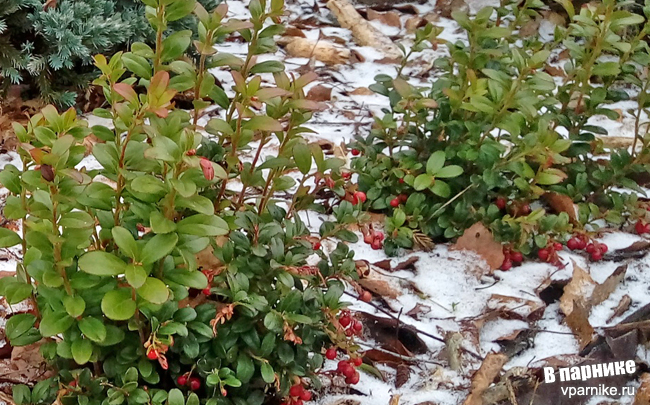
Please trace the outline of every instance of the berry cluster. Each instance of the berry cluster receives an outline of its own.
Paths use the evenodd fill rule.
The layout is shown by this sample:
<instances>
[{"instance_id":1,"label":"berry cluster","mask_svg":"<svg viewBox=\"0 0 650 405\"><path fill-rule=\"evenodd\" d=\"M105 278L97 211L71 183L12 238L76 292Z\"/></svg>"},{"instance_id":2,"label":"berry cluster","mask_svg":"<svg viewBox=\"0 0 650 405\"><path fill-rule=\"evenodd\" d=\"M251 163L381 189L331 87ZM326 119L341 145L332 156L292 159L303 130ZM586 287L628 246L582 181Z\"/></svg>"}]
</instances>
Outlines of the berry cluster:
<instances>
[{"instance_id":1,"label":"berry cluster","mask_svg":"<svg viewBox=\"0 0 650 405\"><path fill-rule=\"evenodd\" d=\"M189 377L189 379L187 374L182 374L184 375L180 375L177 379L177 384L182 387L184 387L189 386L190 390L194 391L198 390L201 386L201 380L197 377Z\"/></svg>"},{"instance_id":2,"label":"berry cluster","mask_svg":"<svg viewBox=\"0 0 650 405\"><path fill-rule=\"evenodd\" d=\"M511 250L510 246L504 246L503 248L504 260L500 268L501 270L505 271L509 270L515 265L520 265L523 261L523 256L521 252Z\"/></svg>"},{"instance_id":3,"label":"berry cluster","mask_svg":"<svg viewBox=\"0 0 650 405\"><path fill-rule=\"evenodd\" d=\"M339 323L345 330L346 336L360 335L363 329L363 326L361 322L355 319L350 315L349 311L344 311L339 319Z\"/></svg>"},{"instance_id":4,"label":"berry cluster","mask_svg":"<svg viewBox=\"0 0 650 405\"><path fill-rule=\"evenodd\" d=\"M513 216L520 216L527 215L531 213L531 209L529 204L525 202L509 201L504 197L500 196L495 199L495 204L499 210L503 211L509 208L509 210Z\"/></svg>"},{"instance_id":5,"label":"berry cluster","mask_svg":"<svg viewBox=\"0 0 650 405\"><path fill-rule=\"evenodd\" d=\"M539 249L538 254L539 259L545 262L550 263L556 266L562 266L562 264L557 253L559 251L563 249L563 245L558 242L550 242L546 247Z\"/></svg>"},{"instance_id":6,"label":"berry cluster","mask_svg":"<svg viewBox=\"0 0 650 405\"><path fill-rule=\"evenodd\" d=\"M337 368L337 372L345 377L345 382L350 385L356 385L359 381L359 372L355 369L363 363L361 357L355 357L348 360L342 360L338 362Z\"/></svg>"},{"instance_id":7,"label":"berry cluster","mask_svg":"<svg viewBox=\"0 0 650 405\"><path fill-rule=\"evenodd\" d=\"M312 395L310 391L306 390L303 386L299 384L295 384L290 388L289 392L290 398L286 399L281 405L302 405L304 401L311 401Z\"/></svg>"},{"instance_id":8,"label":"berry cluster","mask_svg":"<svg viewBox=\"0 0 650 405\"><path fill-rule=\"evenodd\" d=\"M650 233L650 223L648 223L644 222L646 221L640 220L636 222L635 226L635 230L637 234L641 235L645 234Z\"/></svg>"},{"instance_id":9,"label":"berry cluster","mask_svg":"<svg viewBox=\"0 0 650 405\"><path fill-rule=\"evenodd\" d=\"M587 236L583 235L574 235L567 243L567 247L571 250L585 250L591 257L591 261L597 261L601 260L604 254L608 251L608 247L606 244L595 242L588 242Z\"/></svg>"},{"instance_id":10,"label":"berry cluster","mask_svg":"<svg viewBox=\"0 0 650 405\"><path fill-rule=\"evenodd\" d=\"M370 245L373 250L379 250L383 248L384 235L382 232L374 230L373 228L368 229L362 228L361 230L364 236L364 242Z\"/></svg>"},{"instance_id":11,"label":"berry cluster","mask_svg":"<svg viewBox=\"0 0 650 405\"><path fill-rule=\"evenodd\" d=\"M399 207L399 205L406 202L408 198L409 197L405 194L400 194L400 195L392 199L390 202L391 207L395 208Z\"/></svg>"}]
</instances>

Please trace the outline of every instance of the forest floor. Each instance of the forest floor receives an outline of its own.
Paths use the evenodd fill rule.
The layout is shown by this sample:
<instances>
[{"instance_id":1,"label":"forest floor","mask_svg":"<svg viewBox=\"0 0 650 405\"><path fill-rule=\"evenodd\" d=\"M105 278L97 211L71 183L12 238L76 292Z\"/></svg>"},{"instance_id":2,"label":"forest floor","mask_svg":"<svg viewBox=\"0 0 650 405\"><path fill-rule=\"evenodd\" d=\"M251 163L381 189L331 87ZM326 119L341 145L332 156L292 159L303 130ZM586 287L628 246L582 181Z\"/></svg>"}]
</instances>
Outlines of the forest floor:
<instances>
[{"instance_id":1,"label":"forest floor","mask_svg":"<svg viewBox=\"0 0 650 405\"><path fill-rule=\"evenodd\" d=\"M643 343L643 321L650 318L650 271L649 240L622 230L603 229L599 240L610 248L602 261L593 263L580 253L560 251L563 268L530 260L509 271L492 271L486 261L494 251L494 242L487 234L452 245L438 245L427 251L408 251L393 259L361 242L350 246L358 260L367 261L367 274L360 283L373 293L373 301L367 304L355 299L353 289L347 297L353 310L366 326L361 346L366 352L366 360L380 372L375 375L362 373L360 383L350 389L330 380L313 400L323 405L446 405L515 404L519 405L600 404L648 404L647 393L608 397L591 395L568 397L560 389L567 384L535 382L543 373L542 369L618 361L636 360L638 364L650 364L650 357ZM320 77L309 89L309 98L328 104L327 110L317 113L308 126L315 131L308 140L319 143L327 153L348 159L345 144L356 135L368 132L374 115L389 107L387 99L367 90L377 74L395 75L395 61L373 46L358 46L349 30L339 27L325 3L317 0L288 1L290 33L284 43L289 44L297 38L336 47L343 53L338 63L325 64L312 58L296 56L289 45L257 60L272 59L282 60L290 71L298 73L314 70ZM468 4L457 0L442 5L407 3L372 8L357 6L362 15L390 39L409 45L413 27L426 20L444 28L441 36L449 41L463 40L462 32L449 16L450 8L466 7L475 11L489 2L476 0ZM42 374L42 367L11 353L11 357L0 361L0 381L10 381L9 374L28 380ZM446 53L429 49L416 57L404 73L424 85L433 74L432 61ZM574 386L646 387L647 381L633 374L576 383ZM618 138L633 137L631 118L625 112L635 102L614 106L622 111L622 120L598 122ZM19 251L0 252L0 270L14 272ZM218 47L221 52L246 55L245 43L229 42ZM246 2L229 2L231 15L247 15ZM324 217L312 212L303 218L315 232ZM212 72L228 90L232 79L227 71L217 69ZM0 154L0 167L17 160L14 151ZM536 29L552 32L553 18L539 20ZM602 336L586 346L584 334ZM95 163L90 157L80 164L92 168ZM383 227L382 216L375 216L376 227ZM328 361L325 370L335 369L336 361ZM582 311L570 311L572 305L579 305ZM21 310L5 306L5 312ZM25 367L32 367L31 373L20 371ZM220 115L215 109L208 115ZM0 402L10 400L0 395Z\"/></svg>"}]
</instances>

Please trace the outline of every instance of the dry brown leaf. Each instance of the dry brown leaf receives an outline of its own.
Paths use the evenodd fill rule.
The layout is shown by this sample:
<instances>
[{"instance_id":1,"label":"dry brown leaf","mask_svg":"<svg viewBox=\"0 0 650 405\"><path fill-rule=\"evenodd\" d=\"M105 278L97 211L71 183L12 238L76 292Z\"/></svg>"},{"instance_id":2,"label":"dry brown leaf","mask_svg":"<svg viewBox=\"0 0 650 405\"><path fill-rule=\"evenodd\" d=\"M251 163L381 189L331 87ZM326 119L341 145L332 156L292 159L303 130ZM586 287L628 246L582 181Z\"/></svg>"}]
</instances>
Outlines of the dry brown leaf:
<instances>
[{"instance_id":1,"label":"dry brown leaf","mask_svg":"<svg viewBox=\"0 0 650 405\"><path fill-rule=\"evenodd\" d=\"M520 27L518 34L521 37L530 37L535 35L539 32L540 23L539 19L535 18L536 19L531 19Z\"/></svg>"},{"instance_id":2,"label":"dry brown leaf","mask_svg":"<svg viewBox=\"0 0 650 405\"><path fill-rule=\"evenodd\" d=\"M359 284L365 289L384 298L389 298L394 299L398 298L401 294L398 290L393 287L387 280L380 279L372 275L377 273L371 273L370 277L363 278L359 280Z\"/></svg>"},{"instance_id":3,"label":"dry brown leaf","mask_svg":"<svg viewBox=\"0 0 650 405\"><path fill-rule=\"evenodd\" d=\"M498 353L489 353L478 370L472 377L470 394L463 403L463 405L483 405L482 394L492 383L499 374L502 367L508 361L508 357L506 355Z\"/></svg>"},{"instance_id":4,"label":"dry brown leaf","mask_svg":"<svg viewBox=\"0 0 650 405\"><path fill-rule=\"evenodd\" d=\"M589 303L592 307L597 305L603 302L608 299L611 294L618 286L625 277L627 268L627 264L620 266L601 284L596 285L590 298Z\"/></svg>"},{"instance_id":5,"label":"dry brown leaf","mask_svg":"<svg viewBox=\"0 0 650 405\"><path fill-rule=\"evenodd\" d=\"M348 62L350 58L350 50L341 46L324 41L315 42L305 38L297 37L284 37L277 43L285 45L285 49L289 55L295 57L312 58L328 65L344 64Z\"/></svg>"},{"instance_id":6,"label":"dry brown leaf","mask_svg":"<svg viewBox=\"0 0 650 405\"><path fill-rule=\"evenodd\" d=\"M383 24L394 27L401 28L401 23L399 15L395 12L391 11L383 13L376 11L372 9L367 9L367 19L371 21L376 20L380 21Z\"/></svg>"},{"instance_id":7,"label":"dry brown leaf","mask_svg":"<svg viewBox=\"0 0 650 405\"><path fill-rule=\"evenodd\" d=\"M445 336L445 348L444 350L450 369L457 372L461 370L462 366L461 350L463 339L463 335L458 332L448 332Z\"/></svg>"},{"instance_id":8,"label":"dry brown leaf","mask_svg":"<svg viewBox=\"0 0 650 405\"><path fill-rule=\"evenodd\" d=\"M428 21L423 18L418 16L416 16L409 18L405 23L405 28L408 34L409 33L413 33L418 29L423 27L426 26L427 22Z\"/></svg>"},{"instance_id":9,"label":"dry brown leaf","mask_svg":"<svg viewBox=\"0 0 650 405\"><path fill-rule=\"evenodd\" d=\"M389 401L389 405L399 405L401 395L397 394L392 394Z\"/></svg>"},{"instance_id":10,"label":"dry brown leaf","mask_svg":"<svg viewBox=\"0 0 650 405\"><path fill-rule=\"evenodd\" d=\"M399 388L403 386L409 380L410 376L410 367L406 364L398 364L396 372L395 388Z\"/></svg>"},{"instance_id":11,"label":"dry brown leaf","mask_svg":"<svg viewBox=\"0 0 650 405\"><path fill-rule=\"evenodd\" d=\"M588 319L589 317L589 307L586 307L582 301L574 301L572 304L572 309L565 319L566 323L575 334L581 349L587 346L593 340L594 329L590 324Z\"/></svg>"},{"instance_id":12,"label":"dry brown leaf","mask_svg":"<svg viewBox=\"0 0 650 405\"><path fill-rule=\"evenodd\" d=\"M544 196L545 200L548 204L556 213L560 213L564 212L568 214L570 220L573 222L577 221L577 208L570 197L566 195L553 192L547 192Z\"/></svg>"},{"instance_id":13,"label":"dry brown leaf","mask_svg":"<svg viewBox=\"0 0 650 405\"><path fill-rule=\"evenodd\" d=\"M434 9L436 13L445 18L451 19L453 11L469 11L469 8L467 4L464 0L438 0L435 5Z\"/></svg>"},{"instance_id":14,"label":"dry brown leaf","mask_svg":"<svg viewBox=\"0 0 650 405\"><path fill-rule=\"evenodd\" d=\"M57 0L47 0L43 6L43 10L46 11L57 7Z\"/></svg>"},{"instance_id":15,"label":"dry brown leaf","mask_svg":"<svg viewBox=\"0 0 650 405\"><path fill-rule=\"evenodd\" d=\"M499 268L504 260L504 255L502 249L502 245L494 240L492 233L481 223L477 222L465 231L464 233L451 248L453 250L467 250L475 252L484 259L492 270Z\"/></svg>"},{"instance_id":16,"label":"dry brown leaf","mask_svg":"<svg viewBox=\"0 0 650 405\"><path fill-rule=\"evenodd\" d=\"M40 354L40 347L44 340L31 345L18 347L13 348L11 358L0 360L0 380L17 384L32 384L53 375L53 371L49 367L47 363Z\"/></svg>"},{"instance_id":17,"label":"dry brown leaf","mask_svg":"<svg viewBox=\"0 0 650 405\"><path fill-rule=\"evenodd\" d=\"M355 89L348 94L353 95L364 95L368 96L376 94L373 91L366 87L360 87Z\"/></svg>"},{"instance_id":18,"label":"dry brown leaf","mask_svg":"<svg viewBox=\"0 0 650 405\"><path fill-rule=\"evenodd\" d=\"M595 287L596 283L586 271L577 265L574 260L573 265L573 275L571 281L565 286L563 294L560 300L560 308L567 317L572 312L574 302L583 302L583 306L591 296Z\"/></svg>"},{"instance_id":19,"label":"dry brown leaf","mask_svg":"<svg viewBox=\"0 0 650 405\"><path fill-rule=\"evenodd\" d=\"M410 316L417 320L418 320L421 315L425 315L431 312L432 308L429 306L418 303L417 303L414 308L413 308L406 313L406 315Z\"/></svg>"},{"instance_id":20,"label":"dry brown leaf","mask_svg":"<svg viewBox=\"0 0 650 405\"><path fill-rule=\"evenodd\" d=\"M328 87L318 84L309 90L306 96L307 99L315 101L327 101L331 100L332 88Z\"/></svg>"},{"instance_id":21,"label":"dry brown leaf","mask_svg":"<svg viewBox=\"0 0 650 405\"><path fill-rule=\"evenodd\" d=\"M650 404L650 373L643 373L640 378L640 385L637 389L633 404L634 405L646 405Z\"/></svg>"},{"instance_id":22,"label":"dry brown leaf","mask_svg":"<svg viewBox=\"0 0 650 405\"><path fill-rule=\"evenodd\" d=\"M542 15L544 19L550 22L554 25L561 26L565 26L566 24L566 18L562 15L556 12L549 10L540 10L540 14Z\"/></svg>"},{"instance_id":23,"label":"dry brown leaf","mask_svg":"<svg viewBox=\"0 0 650 405\"><path fill-rule=\"evenodd\" d=\"M287 27L284 32L283 34L284 36L297 37L306 38L306 36L302 30L298 28L294 27Z\"/></svg>"},{"instance_id":24,"label":"dry brown leaf","mask_svg":"<svg viewBox=\"0 0 650 405\"><path fill-rule=\"evenodd\" d=\"M626 294L621 299L615 308L613 314L607 319L607 323L611 322L613 319L624 314L630 307L632 302L632 300L630 296Z\"/></svg>"},{"instance_id":25,"label":"dry brown leaf","mask_svg":"<svg viewBox=\"0 0 650 405\"><path fill-rule=\"evenodd\" d=\"M511 319L517 319L525 321L532 322L539 320L543 315L546 306L544 302L540 300L535 301L516 297L497 294L493 294L487 302L486 307L488 310L486 316L496 316Z\"/></svg>"}]
</instances>

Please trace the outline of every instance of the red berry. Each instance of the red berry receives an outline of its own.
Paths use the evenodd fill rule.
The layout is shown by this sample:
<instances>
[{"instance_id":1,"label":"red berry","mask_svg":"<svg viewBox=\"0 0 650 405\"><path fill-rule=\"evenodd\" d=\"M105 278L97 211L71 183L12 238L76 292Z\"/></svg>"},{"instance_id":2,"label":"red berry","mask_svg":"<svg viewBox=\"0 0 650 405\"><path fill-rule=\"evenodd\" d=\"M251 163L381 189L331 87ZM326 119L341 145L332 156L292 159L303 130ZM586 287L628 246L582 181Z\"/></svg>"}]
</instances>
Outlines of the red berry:
<instances>
[{"instance_id":1,"label":"red berry","mask_svg":"<svg viewBox=\"0 0 650 405\"><path fill-rule=\"evenodd\" d=\"M350 366L349 362L346 360L342 360L338 362L337 367L337 371L341 373Z\"/></svg>"},{"instance_id":2,"label":"red berry","mask_svg":"<svg viewBox=\"0 0 650 405\"><path fill-rule=\"evenodd\" d=\"M359 150L355 148L356 149L352 149L351 152L353 156L357 156L361 153L360 152Z\"/></svg>"},{"instance_id":3,"label":"red berry","mask_svg":"<svg viewBox=\"0 0 650 405\"><path fill-rule=\"evenodd\" d=\"M337 356L337 352L336 348L332 347L331 347L326 351L325 356L328 360L334 360Z\"/></svg>"},{"instance_id":4,"label":"red berry","mask_svg":"<svg viewBox=\"0 0 650 405\"><path fill-rule=\"evenodd\" d=\"M359 374L360 373L356 372L351 376L346 378L346 383L352 385L354 385L358 383L359 381Z\"/></svg>"},{"instance_id":5,"label":"red berry","mask_svg":"<svg viewBox=\"0 0 650 405\"><path fill-rule=\"evenodd\" d=\"M635 230L637 234L642 234L646 233L646 224L643 223L643 221L637 221L635 225Z\"/></svg>"},{"instance_id":6,"label":"red berry","mask_svg":"<svg viewBox=\"0 0 650 405\"><path fill-rule=\"evenodd\" d=\"M586 249L587 253L592 254L596 251L596 248L594 244L593 243L589 243L586 247Z\"/></svg>"},{"instance_id":7,"label":"red berry","mask_svg":"<svg viewBox=\"0 0 650 405\"><path fill-rule=\"evenodd\" d=\"M357 200L362 202L362 203L366 201L367 197L365 193L361 191L358 191L354 193L353 198L354 196Z\"/></svg>"},{"instance_id":8,"label":"red berry","mask_svg":"<svg viewBox=\"0 0 650 405\"><path fill-rule=\"evenodd\" d=\"M401 185L402 184L404 183L404 179L403 178L399 178L398 181ZM650 210L650 207L649 208Z\"/></svg>"},{"instance_id":9,"label":"red berry","mask_svg":"<svg viewBox=\"0 0 650 405\"><path fill-rule=\"evenodd\" d=\"M400 194L398 197L401 203L405 203L408 199L408 196L405 194Z\"/></svg>"},{"instance_id":10,"label":"red berry","mask_svg":"<svg viewBox=\"0 0 650 405\"><path fill-rule=\"evenodd\" d=\"M347 365L342 372L342 373L346 378L350 378L352 376L356 373L356 370L348 363Z\"/></svg>"},{"instance_id":11,"label":"red berry","mask_svg":"<svg viewBox=\"0 0 650 405\"><path fill-rule=\"evenodd\" d=\"M563 249L563 245L561 243L557 242L555 242L553 246L556 251L559 251Z\"/></svg>"},{"instance_id":12,"label":"red berry","mask_svg":"<svg viewBox=\"0 0 650 405\"><path fill-rule=\"evenodd\" d=\"M574 237L570 239L569 239L567 243L567 247L571 250L578 250L580 245L580 241L576 238Z\"/></svg>"},{"instance_id":13,"label":"red berry","mask_svg":"<svg viewBox=\"0 0 650 405\"><path fill-rule=\"evenodd\" d=\"M506 271L511 269L512 267L512 263L510 259L505 259L500 268L501 270Z\"/></svg>"},{"instance_id":14,"label":"red berry","mask_svg":"<svg viewBox=\"0 0 650 405\"><path fill-rule=\"evenodd\" d=\"M358 333L362 331L363 327L362 323L358 321L355 321L352 325L352 329L356 332Z\"/></svg>"},{"instance_id":15,"label":"red berry","mask_svg":"<svg viewBox=\"0 0 650 405\"><path fill-rule=\"evenodd\" d=\"M521 263L523 260L523 256L521 252L515 251L510 254L511 261L517 263Z\"/></svg>"},{"instance_id":16,"label":"red berry","mask_svg":"<svg viewBox=\"0 0 650 405\"><path fill-rule=\"evenodd\" d=\"M312 395L310 391L305 390L305 391L301 394L300 399L304 401L310 401L312 397Z\"/></svg>"},{"instance_id":17,"label":"red berry","mask_svg":"<svg viewBox=\"0 0 650 405\"><path fill-rule=\"evenodd\" d=\"M155 360L158 359L158 353L155 349L153 350L149 350L147 353L147 358L151 360Z\"/></svg>"},{"instance_id":18,"label":"red berry","mask_svg":"<svg viewBox=\"0 0 650 405\"><path fill-rule=\"evenodd\" d=\"M383 241L384 239L384 234L381 232L378 231L374 232L374 239L376 240Z\"/></svg>"},{"instance_id":19,"label":"red berry","mask_svg":"<svg viewBox=\"0 0 650 405\"><path fill-rule=\"evenodd\" d=\"M600 244L599 247L599 249L603 255L604 254L607 253L608 249L608 246L605 244Z\"/></svg>"},{"instance_id":20,"label":"red berry","mask_svg":"<svg viewBox=\"0 0 650 405\"><path fill-rule=\"evenodd\" d=\"M650 233L650 223L649 223L645 225L645 233Z\"/></svg>"},{"instance_id":21,"label":"red berry","mask_svg":"<svg viewBox=\"0 0 650 405\"><path fill-rule=\"evenodd\" d=\"M495 202L495 203L499 210L503 210L506 208L507 202L505 198L503 197L498 197Z\"/></svg>"},{"instance_id":22,"label":"red berry","mask_svg":"<svg viewBox=\"0 0 650 405\"><path fill-rule=\"evenodd\" d=\"M591 259L594 261L598 261L602 259L602 255L601 251L594 251L591 255Z\"/></svg>"},{"instance_id":23,"label":"red berry","mask_svg":"<svg viewBox=\"0 0 650 405\"><path fill-rule=\"evenodd\" d=\"M364 302L370 302L372 299L372 294L368 291L364 291L360 296L360 300Z\"/></svg>"},{"instance_id":24,"label":"red berry","mask_svg":"<svg viewBox=\"0 0 650 405\"><path fill-rule=\"evenodd\" d=\"M76 380L72 380L68 385L71 387L75 387L77 386L77 382Z\"/></svg>"},{"instance_id":25,"label":"red berry","mask_svg":"<svg viewBox=\"0 0 650 405\"><path fill-rule=\"evenodd\" d=\"M301 399L297 399L293 401L293 405L303 405L303 401Z\"/></svg>"},{"instance_id":26,"label":"red berry","mask_svg":"<svg viewBox=\"0 0 650 405\"><path fill-rule=\"evenodd\" d=\"M548 249L547 248L543 248L538 251L538 255L539 259L543 261L547 261L550 255L550 253Z\"/></svg>"},{"instance_id":27,"label":"red berry","mask_svg":"<svg viewBox=\"0 0 650 405\"><path fill-rule=\"evenodd\" d=\"M194 391L198 390L201 386L201 382L199 378L195 377L191 377L189 381L191 390Z\"/></svg>"},{"instance_id":28,"label":"red berry","mask_svg":"<svg viewBox=\"0 0 650 405\"><path fill-rule=\"evenodd\" d=\"M585 238L580 238L579 240L579 244L578 249L580 250L584 250L586 248L587 244L587 242Z\"/></svg>"},{"instance_id":29,"label":"red berry","mask_svg":"<svg viewBox=\"0 0 650 405\"><path fill-rule=\"evenodd\" d=\"M345 335L349 337L353 336L354 333L352 329L350 328L349 328L345 331Z\"/></svg>"},{"instance_id":30,"label":"red berry","mask_svg":"<svg viewBox=\"0 0 650 405\"><path fill-rule=\"evenodd\" d=\"M339 320L340 325L344 327L344 328L351 324L351 317L347 315L343 315Z\"/></svg>"},{"instance_id":31,"label":"red berry","mask_svg":"<svg viewBox=\"0 0 650 405\"><path fill-rule=\"evenodd\" d=\"M196 155L196 149L191 149L186 152L187 157L188 156L192 156Z\"/></svg>"},{"instance_id":32,"label":"red berry","mask_svg":"<svg viewBox=\"0 0 650 405\"><path fill-rule=\"evenodd\" d=\"M373 242L374 238L372 234L368 233L369 234L364 235L364 241L365 243L370 244Z\"/></svg>"},{"instance_id":33,"label":"red berry","mask_svg":"<svg viewBox=\"0 0 650 405\"><path fill-rule=\"evenodd\" d=\"M186 385L188 380L186 376L184 375L182 375L177 378L177 384L180 386L184 386Z\"/></svg>"},{"instance_id":34,"label":"red berry","mask_svg":"<svg viewBox=\"0 0 650 405\"><path fill-rule=\"evenodd\" d=\"M352 360L352 364L357 367L358 367L363 363L363 359L361 357L357 357L353 359Z\"/></svg>"},{"instance_id":35,"label":"red berry","mask_svg":"<svg viewBox=\"0 0 650 405\"><path fill-rule=\"evenodd\" d=\"M394 208L395 208L399 207L400 203L400 202L399 198L395 198L390 201L390 205Z\"/></svg>"},{"instance_id":36,"label":"red berry","mask_svg":"<svg viewBox=\"0 0 650 405\"><path fill-rule=\"evenodd\" d=\"M211 290L210 287L208 287L204 289L203 288L202 292L204 295L209 296L211 294Z\"/></svg>"},{"instance_id":37,"label":"red berry","mask_svg":"<svg viewBox=\"0 0 650 405\"><path fill-rule=\"evenodd\" d=\"M371 248L374 250L378 250L382 249L382 244L380 240L375 239L371 244Z\"/></svg>"},{"instance_id":38,"label":"red berry","mask_svg":"<svg viewBox=\"0 0 650 405\"><path fill-rule=\"evenodd\" d=\"M291 387L289 392L290 396L295 397L300 397L304 390L303 386L301 385L295 385Z\"/></svg>"},{"instance_id":39,"label":"red berry","mask_svg":"<svg viewBox=\"0 0 650 405\"><path fill-rule=\"evenodd\" d=\"M525 204L521 206L521 212L523 215L527 215L530 214L531 210L530 206L527 204Z\"/></svg>"},{"instance_id":40,"label":"red berry","mask_svg":"<svg viewBox=\"0 0 650 405\"><path fill-rule=\"evenodd\" d=\"M314 242L312 246L314 250L319 250L321 247L321 243L319 242Z\"/></svg>"}]
</instances>

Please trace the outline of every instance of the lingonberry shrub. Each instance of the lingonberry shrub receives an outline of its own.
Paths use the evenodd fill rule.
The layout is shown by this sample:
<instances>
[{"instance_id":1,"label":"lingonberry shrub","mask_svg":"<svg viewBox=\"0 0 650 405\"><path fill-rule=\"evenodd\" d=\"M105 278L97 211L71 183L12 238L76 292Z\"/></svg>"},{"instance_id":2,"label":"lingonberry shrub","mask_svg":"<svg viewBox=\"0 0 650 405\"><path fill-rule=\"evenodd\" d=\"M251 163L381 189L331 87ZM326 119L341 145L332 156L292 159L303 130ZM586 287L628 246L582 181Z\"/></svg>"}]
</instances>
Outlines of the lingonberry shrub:
<instances>
[{"instance_id":1,"label":"lingonberry shrub","mask_svg":"<svg viewBox=\"0 0 650 405\"><path fill-rule=\"evenodd\" d=\"M610 0L573 10L570 2L566 2L569 25L556 27L552 36L542 39L537 35L522 37L518 33L544 4L534 0L519 4L484 9L472 17L458 11L452 15L468 37L466 41L450 42L438 37L440 30L430 24L417 32L413 48L406 54L395 78L380 74L371 89L389 99L391 108L376 120L368 136L359 136L352 141L353 168L359 175L358 188L367 194L366 209L387 212L385 249L390 253L419 244L426 246L460 236L470 225L480 221L489 226L498 239L525 255L539 251L540 259L555 262L557 249L575 234L589 237L602 226L626 226L641 220L636 232L645 233L646 208L637 195L644 192L636 181L648 172L648 126L643 120L647 111L649 82L645 69L650 59L645 16L628 11L626 5ZM635 138L632 150L607 148L596 135L608 134L606 129L588 120L596 115L614 121L624 112L635 119ZM435 59L431 85L424 87L413 85L402 72L409 56L424 49L445 46L449 54ZM639 105L628 112L616 111L610 104L636 97ZM548 197L560 200L561 204L548 204ZM611 158L596 157L609 152ZM591 256L598 261L602 252ZM577 204L576 214L569 206Z\"/></svg>"},{"instance_id":2,"label":"lingonberry shrub","mask_svg":"<svg viewBox=\"0 0 650 405\"><path fill-rule=\"evenodd\" d=\"M40 351L58 372L32 389L20 384L14 391L15 403L122 404L214 405L219 404L257 405L274 396L290 402L312 398L304 386L317 385L325 351L333 345L354 356L353 337L362 330L358 320L346 328L339 321L343 282L356 274L352 251L336 239L356 242L356 235L345 228L359 216L361 208L345 201L333 209L332 220L323 222L317 235L311 233L299 213L318 206L324 178L341 180L341 159L325 157L319 146L305 141L305 124L319 105L304 98L303 89L316 75L288 76L279 61L257 62L258 55L275 50L274 35L282 31L283 1L251 0L247 22L228 18L225 3L210 12L191 0L145 0L147 17L157 34L156 47L134 42L129 53L94 57L102 75L94 83L102 89L108 105L93 112L112 124L90 126L72 110L60 113L50 105L31 118L26 127L15 125L22 167L7 166L0 174L0 181L10 192L3 212L6 218L21 222L20 233L0 227L0 246L21 246L23 255L14 277L0 280L0 293L12 304L31 300L32 311L14 315L7 321L7 337L14 347L41 342ZM249 44L246 60L214 50L214 42L230 34ZM199 22L199 39L192 44L190 31L169 32L167 24L193 12ZM229 97L206 69L216 66L232 71L234 96ZM181 96L194 102L192 113L175 108L175 100ZM205 124L210 140L201 134L202 113L209 109L218 115ZM88 145L93 144L91 153L97 163L88 169L84 161ZM262 162L262 150L271 143L276 149ZM326 255L320 244L327 240L331 247ZM262 75L276 85L262 86Z\"/></svg>"}]
</instances>

